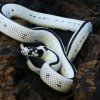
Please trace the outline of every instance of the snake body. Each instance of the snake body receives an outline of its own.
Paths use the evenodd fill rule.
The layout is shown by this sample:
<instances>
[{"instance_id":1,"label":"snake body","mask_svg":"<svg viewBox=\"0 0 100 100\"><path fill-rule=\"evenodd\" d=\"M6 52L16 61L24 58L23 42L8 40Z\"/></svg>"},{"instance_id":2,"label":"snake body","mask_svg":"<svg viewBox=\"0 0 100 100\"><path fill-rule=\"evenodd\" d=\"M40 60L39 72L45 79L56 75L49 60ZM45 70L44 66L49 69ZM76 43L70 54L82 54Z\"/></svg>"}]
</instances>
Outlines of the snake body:
<instances>
[{"instance_id":1,"label":"snake body","mask_svg":"<svg viewBox=\"0 0 100 100\"><path fill-rule=\"evenodd\" d=\"M36 29L32 29L34 30L22 26L6 18L12 18L10 17L16 16L26 20L37 25L47 27L59 29L66 30L70 30L74 32L74 33L69 42L67 48L64 49L66 50L65 52L68 57L70 61L73 61L83 44L86 39L91 31L92 31L92 26L91 22L86 22L79 20L78 20L67 18L60 17L52 15L45 14L36 12L28 9L22 6L15 4L4 4L6 5L2 5L1 9L0 18L0 31L9 36L19 41L24 42L33 42L37 40L41 40L37 37L40 32L42 35L42 32L44 37L46 35L50 33L48 33L45 28L39 30L39 27L36 31ZM6 25L7 27L4 26ZM78 47L75 46L77 45ZM47 34L45 33L47 32ZM37 35L35 35L36 33ZM41 41L43 42L43 40ZM41 36L40 37L41 39Z\"/></svg>"},{"instance_id":2,"label":"snake body","mask_svg":"<svg viewBox=\"0 0 100 100\"><path fill-rule=\"evenodd\" d=\"M6 4L1 6L0 21L0 31L8 36L21 42L28 43L41 42L48 48L54 51L58 55L60 60L61 60L62 65L61 66L61 74L63 74L59 76L58 73L54 73L56 72L52 69L45 63L40 72L41 74L41 79L42 77L45 82L45 76L48 71L49 71L51 76L55 75L56 77L58 74L58 80L65 80L67 81L74 77L75 72L76 70L74 66L72 65L70 61L73 61L77 54L81 48L84 42L88 36L91 31L92 31L92 27L91 22L86 22L78 20L66 18L60 17L57 16L40 13L33 11L30 10L22 6L15 4ZM59 29L66 30L70 30L74 32L68 44L68 46L69 47L65 48L62 42L58 36L53 32L45 28L35 28L31 29L18 24L10 19L10 18L14 16L16 16L26 20L37 25L47 27ZM69 82L68 86L70 86L72 82L72 79L71 82ZM59 90L57 91L64 92L65 92L65 90ZM55 87L52 82L51 86L53 86ZM68 89L68 87L66 86L67 87L66 92ZM47 66L49 67L46 67Z\"/></svg>"},{"instance_id":3,"label":"snake body","mask_svg":"<svg viewBox=\"0 0 100 100\"><path fill-rule=\"evenodd\" d=\"M29 48L30 47L24 47L22 43L20 46L22 50L23 51L21 51L23 55L27 57L27 63L29 68L40 76L43 81L44 82L49 86L54 89L60 92L64 92L68 91L71 87L71 85L73 81L74 80L70 79L64 77L58 73L54 72L59 70L61 66L61 62L58 55L55 52L48 48L44 46L33 47ZM29 57L38 57L42 59L44 61L46 62L43 64L41 69L36 67L30 60Z\"/></svg>"},{"instance_id":4,"label":"snake body","mask_svg":"<svg viewBox=\"0 0 100 100\"><path fill-rule=\"evenodd\" d=\"M22 49L21 52L24 56L30 57L34 57L39 58L49 64L49 65L53 70L58 71L60 69L61 65L61 59L60 61L59 57L55 52L48 48L44 46L40 46L34 47L35 46L29 47L31 46L26 47L22 46L24 45L22 44L20 45ZM38 69L37 71L32 70L37 73L38 73Z\"/></svg>"}]
</instances>

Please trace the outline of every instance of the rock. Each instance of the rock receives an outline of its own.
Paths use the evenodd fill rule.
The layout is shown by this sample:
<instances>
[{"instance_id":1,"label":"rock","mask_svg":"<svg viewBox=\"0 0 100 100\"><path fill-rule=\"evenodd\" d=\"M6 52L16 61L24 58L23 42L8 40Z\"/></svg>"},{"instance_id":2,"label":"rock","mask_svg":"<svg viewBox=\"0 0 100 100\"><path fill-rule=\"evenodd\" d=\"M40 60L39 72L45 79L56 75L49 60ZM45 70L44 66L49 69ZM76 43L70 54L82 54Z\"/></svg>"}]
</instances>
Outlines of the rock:
<instances>
[{"instance_id":1,"label":"rock","mask_svg":"<svg viewBox=\"0 0 100 100\"><path fill-rule=\"evenodd\" d=\"M14 74L14 67L13 67L11 62L16 59L15 58L15 57L13 53L10 52L14 49L12 48L9 53L2 55L0 55L0 100L15 100L15 96L13 95L14 93L14 85L13 80L14 82L13 78ZM1 48L3 48L2 46ZM2 52L3 54L3 51Z\"/></svg>"},{"instance_id":2,"label":"rock","mask_svg":"<svg viewBox=\"0 0 100 100\"><path fill-rule=\"evenodd\" d=\"M83 53L82 51L84 50L84 49L81 51L83 54L85 56L80 56L83 58L81 62L78 67L78 71L75 77L75 79L73 87L74 99L77 100L99 100L100 96L98 93L100 92L100 73L99 75L100 71L100 36L96 34L91 34L91 36L90 36L87 44L86 47L83 47L87 50L83 52L86 52L88 54Z\"/></svg>"},{"instance_id":3,"label":"rock","mask_svg":"<svg viewBox=\"0 0 100 100\"><path fill-rule=\"evenodd\" d=\"M17 94L16 99L19 99L26 100L24 99L29 100L33 100L34 97L35 99L36 100L42 100L42 98L35 92L34 91L29 83L26 83L26 85L24 80L22 80L19 84L17 88L16 86L15 92L16 96Z\"/></svg>"},{"instance_id":4,"label":"rock","mask_svg":"<svg viewBox=\"0 0 100 100\"><path fill-rule=\"evenodd\" d=\"M75 63L74 64L78 70L78 71L75 77L72 89L69 93L62 94L55 91L43 83L38 75L34 74L33 72L29 70L26 63L26 59L20 54L19 43L11 38L8 37L0 33L0 100L99 100L100 96L99 97L100 89L100 39L100 27L99 29L100 23L100 13L99 15L100 4L99 0L82 0L78 1L68 0L40 0L28 0L30 1L24 0L18 0L18 2L17 3L25 6L31 9L41 12L67 17L78 19L87 20L87 19L93 22L94 33L90 34L90 35L88 39L83 46L83 47L73 63ZM13 18L13 20L25 26L32 27L34 27L34 25L30 24L27 22L21 19L17 18ZM0 3L14 2L17 0L0 0ZM70 34L69 32L65 32L58 30L57 31L54 29L55 32L60 34L61 33ZM64 37L64 42L66 41L64 35L60 35L62 40Z\"/></svg>"},{"instance_id":5,"label":"rock","mask_svg":"<svg viewBox=\"0 0 100 100\"><path fill-rule=\"evenodd\" d=\"M6 3L15 2L19 0L0 0L0 3Z\"/></svg>"},{"instance_id":6,"label":"rock","mask_svg":"<svg viewBox=\"0 0 100 100\"><path fill-rule=\"evenodd\" d=\"M99 93L100 89L100 85L99 83L100 79L98 79L100 75L96 72L100 72L100 65L99 63L100 61L96 60L91 61L87 62L86 62L82 64L79 65L79 68L75 78L75 81L73 86L74 90L73 91L75 100L99 100L100 96L97 94L97 90Z\"/></svg>"}]
</instances>

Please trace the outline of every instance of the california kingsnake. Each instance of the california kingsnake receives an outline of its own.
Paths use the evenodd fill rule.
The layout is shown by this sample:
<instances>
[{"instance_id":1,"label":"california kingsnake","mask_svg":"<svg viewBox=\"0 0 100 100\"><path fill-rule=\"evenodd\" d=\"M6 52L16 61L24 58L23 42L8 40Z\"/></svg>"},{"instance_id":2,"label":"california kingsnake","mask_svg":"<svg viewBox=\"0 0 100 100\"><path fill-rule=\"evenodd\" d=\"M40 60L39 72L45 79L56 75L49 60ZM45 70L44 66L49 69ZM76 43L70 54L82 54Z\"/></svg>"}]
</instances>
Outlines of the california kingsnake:
<instances>
[{"instance_id":1,"label":"california kingsnake","mask_svg":"<svg viewBox=\"0 0 100 100\"><path fill-rule=\"evenodd\" d=\"M73 80L71 79L73 78L75 73L74 72L75 68L74 67L71 63L70 61L74 61L72 60L74 59L81 48L84 42L88 36L91 31L92 31L92 27L91 22L86 22L78 20L66 18L60 17L57 16L40 13L30 10L22 6L15 4L6 4L1 6L0 21L0 31L8 36L21 42L28 43L42 42L45 46L53 51L58 55L60 60L61 60L62 65L61 66L61 74L63 75L58 76L58 80L62 78L64 79L71 80L71 82L67 85L70 86ZM44 27L57 28L55 29L70 30L74 32L69 42L67 47L65 48L61 40L58 35L51 31L46 28L41 28ZM40 27L33 28L33 29L25 27L11 20L10 18L14 16L19 17L37 25L42 26L43 27ZM48 68L43 67L40 72L42 77L45 77L45 69L47 73L51 68L47 65L44 66L48 66ZM51 73L55 73L52 75L59 75L53 70L51 70ZM65 92L69 89L68 88L65 90L57 90L61 92ZM44 79L45 81L45 78Z\"/></svg>"}]
</instances>

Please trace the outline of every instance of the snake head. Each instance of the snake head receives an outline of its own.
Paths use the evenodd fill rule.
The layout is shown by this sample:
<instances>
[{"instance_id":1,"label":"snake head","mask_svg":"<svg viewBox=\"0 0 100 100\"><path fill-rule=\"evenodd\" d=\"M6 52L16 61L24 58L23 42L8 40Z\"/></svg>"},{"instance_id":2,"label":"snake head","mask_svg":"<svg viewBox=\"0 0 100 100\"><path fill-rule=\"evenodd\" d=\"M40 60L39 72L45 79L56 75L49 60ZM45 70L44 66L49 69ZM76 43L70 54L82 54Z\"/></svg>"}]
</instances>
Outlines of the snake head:
<instances>
[{"instance_id":1,"label":"snake head","mask_svg":"<svg viewBox=\"0 0 100 100\"><path fill-rule=\"evenodd\" d=\"M40 57L44 54L45 48L44 50L44 46L39 46L37 47L24 47L21 51L21 52L24 56L35 57Z\"/></svg>"}]
</instances>

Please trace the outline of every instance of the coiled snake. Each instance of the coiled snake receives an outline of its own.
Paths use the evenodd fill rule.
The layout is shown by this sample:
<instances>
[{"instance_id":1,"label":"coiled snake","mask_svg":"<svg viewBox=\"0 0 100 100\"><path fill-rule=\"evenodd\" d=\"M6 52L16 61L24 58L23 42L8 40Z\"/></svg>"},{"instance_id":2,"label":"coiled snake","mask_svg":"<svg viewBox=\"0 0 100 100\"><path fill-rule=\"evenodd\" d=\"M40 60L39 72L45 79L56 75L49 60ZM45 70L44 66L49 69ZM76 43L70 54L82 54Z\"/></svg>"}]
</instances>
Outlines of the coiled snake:
<instances>
[{"instance_id":1,"label":"coiled snake","mask_svg":"<svg viewBox=\"0 0 100 100\"><path fill-rule=\"evenodd\" d=\"M72 60L74 59L81 48L84 42L88 36L91 31L92 31L92 27L91 22L86 21L86 22L78 20L60 17L57 16L40 13L30 10L22 6L15 4L4 4L6 5L1 5L0 22L0 31L10 37L24 43L29 43L42 42L45 46L51 50L56 53L61 61L61 65L60 72L61 70L61 75L55 72L47 63L43 64L43 65L40 71L40 76L43 80L45 83L46 79L46 74L50 72L50 74L52 77L57 76L56 83L52 81L53 82L49 82L50 80L46 83L50 83L50 85L49 86L60 92L64 92L68 91L72 83L74 76L75 72L75 68L70 61L74 61ZM67 47L65 48L60 38L55 33L51 31L46 28L41 28L44 27L48 27L64 30L70 30L74 32L69 42ZM25 27L11 20L10 18L14 16L19 17L26 20L31 23L38 25L42 27L36 27L37 28L30 29L32 28ZM60 87L54 84L63 84L62 83L67 85L65 86L63 85ZM64 88L62 89L61 87L63 86ZM62 82L59 80L63 80ZM24 48L23 45L22 48Z\"/></svg>"}]
</instances>

